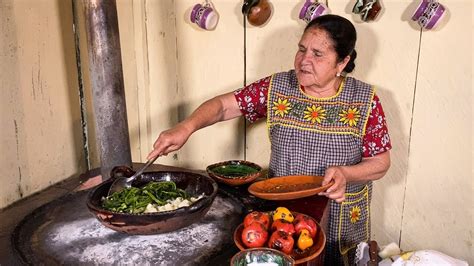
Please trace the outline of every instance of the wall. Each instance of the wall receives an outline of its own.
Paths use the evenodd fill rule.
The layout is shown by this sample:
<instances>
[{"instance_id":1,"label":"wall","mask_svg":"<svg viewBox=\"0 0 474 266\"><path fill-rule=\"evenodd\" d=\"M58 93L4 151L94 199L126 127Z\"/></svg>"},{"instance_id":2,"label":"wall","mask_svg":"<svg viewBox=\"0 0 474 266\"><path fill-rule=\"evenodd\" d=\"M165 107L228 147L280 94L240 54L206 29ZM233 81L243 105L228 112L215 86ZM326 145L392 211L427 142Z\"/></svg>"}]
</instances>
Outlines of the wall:
<instances>
[{"instance_id":1,"label":"wall","mask_svg":"<svg viewBox=\"0 0 474 266\"><path fill-rule=\"evenodd\" d=\"M422 32L409 19L417 1L405 0L383 0L383 12L375 23L364 23L350 13L354 1L327 0L332 12L353 20L359 34L357 67L354 76L375 85L385 110L392 139L392 166L388 174L375 184L372 210L373 238L383 245L393 241L400 244L403 249L436 249L474 264L472 242L472 133L472 52L473 6L470 0L443 1L449 10L443 24L437 30ZM296 18L303 1L273 0L274 14L268 24L262 27L247 26L245 43L240 0L213 0L214 5L221 17L215 31L203 31L189 22L189 13L196 0L117 0L132 154L133 161L144 161L158 133L185 118L203 101L218 94L232 90L274 72L292 68L296 45L304 25ZM69 1L10 1L0 2L1 33L0 38L1 123L5 125L1 138L2 166L7 172L2 179L5 185L0 188L0 208L66 177L84 170L80 133L73 37L69 26L72 21ZM158 159L158 163L201 169L214 162L230 159L246 159L268 166L269 145L264 122L246 126L241 119L218 124L195 133L180 151ZM89 125L93 125L93 113L89 89L85 38L81 38L84 85L86 89ZM89 128L92 167L98 167L93 128Z\"/></svg>"},{"instance_id":2,"label":"wall","mask_svg":"<svg viewBox=\"0 0 474 266\"><path fill-rule=\"evenodd\" d=\"M82 136L77 85L77 75L73 34L72 29L72 11L70 1L24 1L2 0L0 6L0 122L2 126L0 151L1 157L0 166L2 170L0 192L0 208L73 175L83 172L85 167L82 145Z\"/></svg>"}]
</instances>

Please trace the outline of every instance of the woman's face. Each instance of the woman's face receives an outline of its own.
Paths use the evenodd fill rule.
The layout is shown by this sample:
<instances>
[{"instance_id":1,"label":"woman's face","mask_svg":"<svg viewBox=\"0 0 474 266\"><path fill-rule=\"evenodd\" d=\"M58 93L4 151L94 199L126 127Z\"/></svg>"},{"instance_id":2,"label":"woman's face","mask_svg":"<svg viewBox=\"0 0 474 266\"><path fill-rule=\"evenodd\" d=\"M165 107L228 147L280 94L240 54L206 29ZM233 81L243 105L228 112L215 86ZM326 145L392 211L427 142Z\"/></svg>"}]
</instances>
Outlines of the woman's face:
<instances>
[{"instance_id":1,"label":"woman's face","mask_svg":"<svg viewBox=\"0 0 474 266\"><path fill-rule=\"evenodd\" d=\"M298 45L298 50L295 57L294 66L299 83L305 87L317 89L320 88L325 88L333 83L330 83L335 80L337 73L341 73L347 63L348 60L344 60L338 64L337 59L337 54L334 48L333 42L326 32L324 30L317 28L311 28L304 33Z\"/></svg>"}]
</instances>

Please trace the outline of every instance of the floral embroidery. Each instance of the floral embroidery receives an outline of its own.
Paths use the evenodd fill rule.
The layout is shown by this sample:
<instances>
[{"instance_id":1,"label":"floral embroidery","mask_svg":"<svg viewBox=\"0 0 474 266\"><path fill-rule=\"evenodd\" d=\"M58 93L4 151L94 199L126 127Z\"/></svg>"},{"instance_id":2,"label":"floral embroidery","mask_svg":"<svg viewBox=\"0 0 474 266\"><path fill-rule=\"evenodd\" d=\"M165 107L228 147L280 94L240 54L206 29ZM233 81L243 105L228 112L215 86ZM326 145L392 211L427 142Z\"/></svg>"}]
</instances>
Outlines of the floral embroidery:
<instances>
[{"instance_id":1,"label":"floral embroidery","mask_svg":"<svg viewBox=\"0 0 474 266\"><path fill-rule=\"evenodd\" d=\"M352 207L350 211L350 219L351 223L355 223L360 220L360 218L361 210L359 206L354 206L356 207Z\"/></svg>"},{"instance_id":2,"label":"floral embroidery","mask_svg":"<svg viewBox=\"0 0 474 266\"><path fill-rule=\"evenodd\" d=\"M346 111L347 110L342 110L342 113L339 114L340 118L341 117L339 121L344 123L345 124L349 123L349 126L356 126L360 118L360 112L356 107L354 108L350 108Z\"/></svg>"},{"instance_id":3,"label":"floral embroidery","mask_svg":"<svg viewBox=\"0 0 474 266\"><path fill-rule=\"evenodd\" d=\"M304 112L305 115L304 118L305 119L309 121L311 121L311 123L315 123L316 122L320 123L323 121L322 120L326 119L326 111L320 106L317 107L314 105L310 106L308 106Z\"/></svg>"},{"instance_id":4,"label":"floral embroidery","mask_svg":"<svg viewBox=\"0 0 474 266\"><path fill-rule=\"evenodd\" d=\"M275 114L278 115L280 115L282 118L286 113L287 115L290 109L291 111L291 105L288 101L288 99L281 100L283 99L279 98L278 98L277 102L273 102L274 106L272 109L275 110Z\"/></svg>"}]
</instances>

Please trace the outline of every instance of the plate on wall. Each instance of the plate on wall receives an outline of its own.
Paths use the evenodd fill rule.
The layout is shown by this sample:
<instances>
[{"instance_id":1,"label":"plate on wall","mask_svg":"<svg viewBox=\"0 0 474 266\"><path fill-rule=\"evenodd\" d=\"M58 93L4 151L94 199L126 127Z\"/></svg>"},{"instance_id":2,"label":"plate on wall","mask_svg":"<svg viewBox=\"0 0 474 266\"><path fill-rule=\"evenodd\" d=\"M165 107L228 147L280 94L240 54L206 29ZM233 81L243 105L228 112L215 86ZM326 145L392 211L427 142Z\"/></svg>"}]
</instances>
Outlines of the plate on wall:
<instances>
[{"instance_id":1,"label":"plate on wall","mask_svg":"<svg viewBox=\"0 0 474 266\"><path fill-rule=\"evenodd\" d=\"M270 200L288 200L301 198L315 195L326 190L334 184L334 180L325 185L321 185L324 177L320 176L295 175L293 176L285 176L270 178L266 180L255 182L248 187L248 191L253 195L260 198Z\"/></svg>"}]
</instances>

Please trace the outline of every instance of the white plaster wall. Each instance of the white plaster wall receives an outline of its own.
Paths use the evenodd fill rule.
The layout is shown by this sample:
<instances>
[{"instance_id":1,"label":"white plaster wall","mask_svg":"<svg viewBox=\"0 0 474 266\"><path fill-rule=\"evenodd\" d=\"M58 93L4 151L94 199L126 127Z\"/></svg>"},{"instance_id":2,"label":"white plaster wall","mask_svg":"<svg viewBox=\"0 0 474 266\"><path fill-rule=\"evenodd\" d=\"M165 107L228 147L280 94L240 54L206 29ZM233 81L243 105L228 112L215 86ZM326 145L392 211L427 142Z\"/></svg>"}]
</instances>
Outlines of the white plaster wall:
<instances>
[{"instance_id":1,"label":"white plaster wall","mask_svg":"<svg viewBox=\"0 0 474 266\"><path fill-rule=\"evenodd\" d=\"M0 4L0 119L1 126L0 166L2 170L0 192L0 208L4 207L65 178L75 175L85 170L81 132L74 41L72 30L72 10L70 1L52 1L2 0Z\"/></svg>"},{"instance_id":2,"label":"white plaster wall","mask_svg":"<svg viewBox=\"0 0 474 266\"><path fill-rule=\"evenodd\" d=\"M442 28L436 31L422 33L419 65L414 104L413 121L410 146L404 211L403 212L401 238L402 248L409 249L425 248L444 251L450 255L468 260L473 264L472 233L472 134L472 17L472 3L457 1L447 3L449 10L449 22Z\"/></svg>"}]
</instances>

